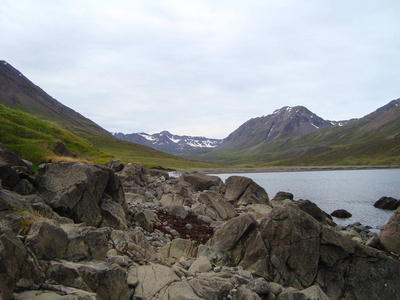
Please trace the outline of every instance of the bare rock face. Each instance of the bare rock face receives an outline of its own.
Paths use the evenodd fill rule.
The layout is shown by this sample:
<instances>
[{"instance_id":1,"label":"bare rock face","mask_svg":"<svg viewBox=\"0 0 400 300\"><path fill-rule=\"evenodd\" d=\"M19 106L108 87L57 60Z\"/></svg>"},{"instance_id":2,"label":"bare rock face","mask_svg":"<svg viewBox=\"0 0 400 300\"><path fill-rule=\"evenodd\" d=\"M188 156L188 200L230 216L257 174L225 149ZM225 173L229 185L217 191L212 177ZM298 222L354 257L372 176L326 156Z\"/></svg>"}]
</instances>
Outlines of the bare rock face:
<instances>
[{"instance_id":1,"label":"bare rock face","mask_svg":"<svg viewBox=\"0 0 400 300\"><path fill-rule=\"evenodd\" d=\"M398 254L400 254L400 206L394 213L391 217L386 225L382 227L380 233L379 232L380 243L381 245L385 250L394 252Z\"/></svg>"},{"instance_id":2,"label":"bare rock face","mask_svg":"<svg viewBox=\"0 0 400 300\"><path fill-rule=\"evenodd\" d=\"M225 183L226 186L225 197L228 201L236 205L240 205L255 204L264 204L269 205L269 199L268 195L264 189L257 184L252 180L248 178L240 176L230 176Z\"/></svg>"},{"instance_id":3,"label":"bare rock face","mask_svg":"<svg viewBox=\"0 0 400 300\"><path fill-rule=\"evenodd\" d=\"M114 226L120 228L126 228L126 216L121 213L122 211L126 214L127 210L127 206L125 202L123 191L118 179L112 170L101 165L88 165L77 162L66 162L62 163L55 163L50 166L48 170L38 184L38 188L53 209L61 215L72 219L76 222L84 222L88 225L94 226L98 226L101 221L109 226ZM112 206L108 201L113 201Z\"/></svg>"}]
</instances>

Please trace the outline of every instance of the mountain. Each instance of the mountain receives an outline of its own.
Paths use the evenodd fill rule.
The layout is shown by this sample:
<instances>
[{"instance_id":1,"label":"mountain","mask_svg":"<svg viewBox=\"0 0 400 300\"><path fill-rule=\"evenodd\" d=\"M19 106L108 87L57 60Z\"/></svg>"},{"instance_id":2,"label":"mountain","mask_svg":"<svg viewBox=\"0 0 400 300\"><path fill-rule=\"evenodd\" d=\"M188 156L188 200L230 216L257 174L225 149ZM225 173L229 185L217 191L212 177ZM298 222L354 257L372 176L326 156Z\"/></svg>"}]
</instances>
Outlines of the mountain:
<instances>
[{"instance_id":1,"label":"mountain","mask_svg":"<svg viewBox=\"0 0 400 300\"><path fill-rule=\"evenodd\" d=\"M0 142L19 154L19 149L28 147L28 144L20 145L25 141L25 137L19 134L28 134L37 137L41 135L40 139L32 140L28 142L46 148L42 151L47 153L51 150L48 141L64 136L69 136L69 145L81 139L72 138L70 133L57 134L48 139L48 133L38 132L42 129L34 128L35 133L29 132L28 126L24 126L22 133L17 123L21 124L25 121L17 118L29 118L31 124L43 124L47 131L51 129L51 124L55 124L86 140L75 144L76 149L88 143L91 152L100 154L90 158L94 161L102 161L102 157L116 157L124 161L141 163L149 167L160 166L167 168L199 168L204 167L208 168L217 167L213 164L191 161L165 153L137 144L118 139L110 133L89 119L64 105L49 95L6 61L0 59L0 104L9 109L23 112L47 122L46 124L34 120L23 114L17 114L13 116L13 112L6 109L0 112L6 116L12 116L14 122L8 122L6 126L0 127ZM3 141L7 135L7 142Z\"/></svg>"},{"instance_id":2,"label":"mountain","mask_svg":"<svg viewBox=\"0 0 400 300\"><path fill-rule=\"evenodd\" d=\"M242 125L225 139L222 143L211 152L191 157L216 162L252 165L325 165L374 164L400 164L400 150L398 146L400 138L400 99L392 101L363 118L337 122L324 120L302 106L290 107L284 107L267 116L251 119Z\"/></svg>"},{"instance_id":3,"label":"mountain","mask_svg":"<svg viewBox=\"0 0 400 300\"><path fill-rule=\"evenodd\" d=\"M271 114L266 116L250 119L228 136L217 150L226 150L230 149L241 150L247 150L256 149L265 144L276 140L292 138L304 135L312 132L318 129L323 128L337 126L341 126L351 121L332 122L334 121L326 121L302 106L286 107L276 110Z\"/></svg>"},{"instance_id":4,"label":"mountain","mask_svg":"<svg viewBox=\"0 0 400 300\"><path fill-rule=\"evenodd\" d=\"M120 139L136 143L159 150L168 153L173 154L177 154L188 153L199 150L215 148L222 143L222 139L212 139L204 137L198 137L186 136L174 135L167 131L163 131L155 134L139 133L126 134L120 133L113 133L114 136Z\"/></svg>"},{"instance_id":5,"label":"mountain","mask_svg":"<svg viewBox=\"0 0 400 300\"><path fill-rule=\"evenodd\" d=\"M19 71L2 59L0 62L0 103L12 109L16 109L36 116L44 120L56 123L71 130L73 132L78 133L94 134L104 136L110 136L110 133L92 121L73 110L60 103L45 92L39 87L34 84Z\"/></svg>"}]
</instances>

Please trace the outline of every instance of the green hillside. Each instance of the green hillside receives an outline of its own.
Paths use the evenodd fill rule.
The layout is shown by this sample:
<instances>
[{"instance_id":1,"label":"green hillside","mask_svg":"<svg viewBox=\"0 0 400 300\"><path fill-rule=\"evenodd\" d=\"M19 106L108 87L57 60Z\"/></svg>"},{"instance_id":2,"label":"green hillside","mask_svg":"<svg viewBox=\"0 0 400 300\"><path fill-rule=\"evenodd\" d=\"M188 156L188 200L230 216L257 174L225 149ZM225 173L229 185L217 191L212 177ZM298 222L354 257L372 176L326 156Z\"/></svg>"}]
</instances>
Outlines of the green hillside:
<instances>
[{"instance_id":1,"label":"green hillside","mask_svg":"<svg viewBox=\"0 0 400 300\"><path fill-rule=\"evenodd\" d=\"M97 124L59 102L33 83L20 72L4 61L0 61L0 103L3 115L0 126L0 142L26 159L36 163L55 158L52 149L55 141L60 140L64 142L70 150L80 158L88 158L92 161L103 161L113 158L118 158L125 162L140 163L150 167L159 166L172 169L199 168L214 168L220 166L214 164L194 161L174 156L143 146L129 142L119 140Z\"/></svg>"},{"instance_id":2,"label":"green hillside","mask_svg":"<svg viewBox=\"0 0 400 300\"><path fill-rule=\"evenodd\" d=\"M126 162L138 162L150 167L161 166L165 168L209 168L216 167L216 165L202 162L192 161L170 155L135 144L110 138L92 135L91 137L94 143L76 135L69 130L52 123L42 120L35 116L0 105L0 142L23 158L37 164L48 161L61 159L54 154L53 150L55 142L62 141L72 153L77 156L73 159L84 160L89 160L93 162L106 162L113 158L118 158Z\"/></svg>"},{"instance_id":3,"label":"green hillside","mask_svg":"<svg viewBox=\"0 0 400 300\"><path fill-rule=\"evenodd\" d=\"M77 159L88 159L96 161L107 161L113 157L95 147L88 141L75 135L71 132L56 125L42 120L29 114L19 111L7 108L3 105L0 105L0 140L6 147L15 152L25 159L37 164L56 158L53 150L55 142L62 141L73 154L75 154Z\"/></svg>"}]
</instances>

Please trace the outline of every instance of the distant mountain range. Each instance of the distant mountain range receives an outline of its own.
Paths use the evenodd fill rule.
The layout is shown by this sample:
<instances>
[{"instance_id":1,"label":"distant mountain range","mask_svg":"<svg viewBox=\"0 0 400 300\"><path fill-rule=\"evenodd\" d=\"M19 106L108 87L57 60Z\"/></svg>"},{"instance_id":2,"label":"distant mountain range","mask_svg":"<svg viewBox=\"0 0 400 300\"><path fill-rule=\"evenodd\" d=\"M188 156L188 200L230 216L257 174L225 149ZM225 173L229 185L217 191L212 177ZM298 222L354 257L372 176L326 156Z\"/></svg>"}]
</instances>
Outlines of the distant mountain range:
<instances>
[{"instance_id":1,"label":"distant mountain range","mask_svg":"<svg viewBox=\"0 0 400 300\"><path fill-rule=\"evenodd\" d=\"M163 132L153 134L141 133L133 133L129 134L117 133L113 133L114 136L120 139L136 143L156 149L167 153L174 154L185 154L193 152L200 149L209 149L214 148L221 144L223 140L221 139L214 139L202 137L183 136L171 134L170 132L166 131L161 131Z\"/></svg>"},{"instance_id":2,"label":"distant mountain range","mask_svg":"<svg viewBox=\"0 0 400 300\"><path fill-rule=\"evenodd\" d=\"M226 138L221 140L186 136L180 136L172 134L167 131L151 135L143 133L127 134L117 133L113 136L187 158L206 161L214 163L256 165L337 165L400 164L400 99L396 99L362 118L339 121L324 120L303 106L290 107L286 106L276 110L272 114L248 120Z\"/></svg>"},{"instance_id":3,"label":"distant mountain range","mask_svg":"<svg viewBox=\"0 0 400 300\"><path fill-rule=\"evenodd\" d=\"M356 119L341 121L326 121L302 106L290 107L286 106L275 111L270 115L252 119L246 122L242 125L225 139L213 139L204 137L182 136L173 134L167 131L163 131L155 134L139 133L124 134L120 132L112 134L117 138L150 147L165 152L178 155L188 155L196 158L199 153L212 152L212 150L220 150L232 148L243 149L248 149L266 141L271 141L285 136L290 137L300 136L314 131L320 128L339 126L343 126L355 121Z\"/></svg>"},{"instance_id":4,"label":"distant mountain range","mask_svg":"<svg viewBox=\"0 0 400 300\"><path fill-rule=\"evenodd\" d=\"M93 146L97 147L99 155L98 159L113 156L129 161L141 162L150 166L158 166L183 168L200 166L195 160L226 164L234 164L238 166L262 166L289 165L293 166L312 165L400 165L400 99L394 100L362 118L342 121L331 121L323 119L302 106L290 107L285 106L269 115L251 119L242 125L223 140L201 137L179 136L166 131L155 134L138 133L134 134L110 133L82 115L58 102L5 61L0 61L0 104L12 109L23 111L46 121L57 124L71 131L78 136L88 140ZM10 130L18 132L18 120L13 120L13 129L0 128L0 142L4 142L5 130L10 138ZM189 161L162 152L166 152L192 159ZM18 141L23 143L24 137L19 136ZM213 167L202 163L202 167ZM51 145L38 144L49 148ZM12 138L7 142L12 146ZM77 150L80 145L75 145Z\"/></svg>"},{"instance_id":5,"label":"distant mountain range","mask_svg":"<svg viewBox=\"0 0 400 300\"><path fill-rule=\"evenodd\" d=\"M336 122L324 120L302 106L290 107L284 107L267 116L251 119L242 125L225 139L221 145L212 150L197 156L188 156L193 158L216 162L237 164L300 165L321 165L400 164L400 99L396 99L362 118Z\"/></svg>"}]
</instances>

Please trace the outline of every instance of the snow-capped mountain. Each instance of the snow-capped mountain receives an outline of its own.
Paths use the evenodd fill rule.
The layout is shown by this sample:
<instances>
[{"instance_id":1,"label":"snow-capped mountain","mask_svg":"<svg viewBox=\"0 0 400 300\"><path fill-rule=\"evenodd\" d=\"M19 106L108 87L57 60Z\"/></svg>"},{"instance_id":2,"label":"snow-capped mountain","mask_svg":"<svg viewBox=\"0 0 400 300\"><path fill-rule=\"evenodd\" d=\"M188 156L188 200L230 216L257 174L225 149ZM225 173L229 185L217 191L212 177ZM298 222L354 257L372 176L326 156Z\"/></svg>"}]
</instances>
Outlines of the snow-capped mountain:
<instances>
[{"instance_id":1,"label":"snow-capped mountain","mask_svg":"<svg viewBox=\"0 0 400 300\"><path fill-rule=\"evenodd\" d=\"M178 135L174 135L167 131L162 131L162 132L153 134L141 133L133 133L129 134L117 133L113 133L114 136L120 139L136 143L156 149L167 153L174 154L182 154L194 151L201 149L207 149L214 148L221 144L223 140L221 139L214 139L203 137L182 136Z\"/></svg>"},{"instance_id":2,"label":"snow-capped mountain","mask_svg":"<svg viewBox=\"0 0 400 300\"><path fill-rule=\"evenodd\" d=\"M313 113L303 106L298 106L292 107L286 106L276 110L272 114L248 120L226 138L219 149L230 149L235 148L242 149L246 149L267 143L278 139L287 138L291 138L307 134L319 129L328 127L339 126L339 122L325 120Z\"/></svg>"}]
</instances>

